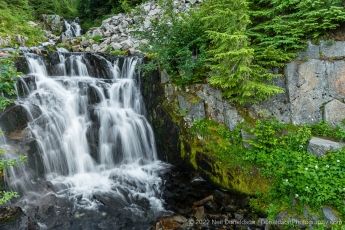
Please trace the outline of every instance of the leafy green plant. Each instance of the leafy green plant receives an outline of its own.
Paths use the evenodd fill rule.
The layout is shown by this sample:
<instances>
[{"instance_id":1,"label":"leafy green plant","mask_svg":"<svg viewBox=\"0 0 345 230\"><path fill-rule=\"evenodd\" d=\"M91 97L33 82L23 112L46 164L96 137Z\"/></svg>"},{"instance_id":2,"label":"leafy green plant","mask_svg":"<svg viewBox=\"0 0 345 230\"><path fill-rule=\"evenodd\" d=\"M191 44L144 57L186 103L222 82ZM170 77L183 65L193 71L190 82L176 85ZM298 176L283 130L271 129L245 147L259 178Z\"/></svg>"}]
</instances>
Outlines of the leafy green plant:
<instances>
[{"instance_id":1,"label":"leafy green plant","mask_svg":"<svg viewBox=\"0 0 345 230\"><path fill-rule=\"evenodd\" d=\"M92 38L95 42L97 42L98 43L103 37L104 36L98 35L97 35Z\"/></svg>"},{"instance_id":2,"label":"leafy green plant","mask_svg":"<svg viewBox=\"0 0 345 230\"><path fill-rule=\"evenodd\" d=\"M336 141L343 141L345 138L345 131L344 127L339 125L337 126L333 126L322 120L316 124L312 125L310 125L311 130L313 134L313 135L321 137L326 137L334 139Z\"/></svg>"},{"instance_id":3,"label":"leafy green plant","mask_svg":"<svg viewBox=\"0 0 345 230\"><path fill-rule=\"evenodd\" d=\"M7 96L11 96L16 94L14 87L17 81L19 72L17 72L14 63L11 59L0 59L0 93L2 93L5 95L0 97L0 109L4 110L6 106L14 102L12 101L14 100L4 97Z\"/></svg>"},{"instance_id":4,"label":"leafy green plant","mask_svg":"<svg viewBox=\"0 0 345 230\"><path fill-rule=\"evenodd\" d=\"M110 51L110 54L115 55L125 55L128 53L125 51L117 50L114 50Z\"/></svg>"},{"instance_id":5,"label":"leafy green plant","mask_svg":"<svg viewBox=\"0 0 345 230\"><path fill-rule=\"evenodd\" d=\"M289 61L296 56L296 51L304 48L306 44L305 39L311 39L316 40L327 34L331 30L337 28L345 19L344 3L340 0L333 1L329 0L303 0L299 1L277 0L272 1L264 0L255 0L249 2L250 16L252 23L246 33L251 39L255 53L255 57L259 58L258 62L263 66L279 66L284 65L286 61ZM272 49L273 53L272 52L261 55L268 49Z\"/></svg>"},{"instance_id":6,"label":"leafy green plant","mask_svg":"<svg viewBox=\"0 0 345 230\"><path fill-rule=\"evenodd\" d=\"M26 161L26 157L25 155L21 155L16 159L0 159L0 172L2 173L7 169L14 166L18 166L21 163ZM11 199L19 197L18 193L13 191L0 191L0 205L4 204ZM1 154L5 153L4 152L1 148ZM0 134L2 134L1 132Z\"/></svg>"},{"instance_id":7,"label":"leafy green plant","mask_svg":"<svg viewBox=\"0 0 345 230\"><path fill-rule=\"evenodd\" d=\"M212 122L211 120L207 120L200 118L198 120L194 121L192 126L191 129L191 133L194 135L198 134L204 137L205 137L211 134L210 131L207 126L208 126L210 122Z\"/></svg>"},{"instance_id":8,"label":"leafy green plant","mask_svg":"<svg viewBox=\"0 0 345 230\"><path fill-rule=\"evenodd\" d=\"M9 46L19 45L15 38L17 34L23 35L27 37L26 45L37 45L37 41L42 41L42 36L44 35L43 30L29 25L28 21L33 19L31 8L29 4L28 5L28 0L19 0L15 1L2 1L0 8L0 24L1 22L0 31L0 37L6 39L10 38L10 42Z\"/></svg>"},{"instance_id":9,"label":"leafy green plant","mask_svg":"<svg viewBox=\"0 0 345 230\"><path fill-rule=\"evenodd\" d=\"M158 63L170 72L172 76L172 80L179 85L183 85L201 81L205 74L205 63L207 55L206 52L206 37L202 28L202 23L197 12L191 12L187 15L177 13L174 9L172 0L160 1L163 13L158 20L153 19L150 21L152 30L136 31L135 36L140 38L149 40L149 44L142 44L140 50L149 54L153 57L152 63ZM145 17L141 15L139 10L139 16L143 22Z\"/></svg>"},{"instance_id":10,"label":"leafy green plant","mask_svg":"<svg viewBox=\"0 0 345 230\"><path fill-rule=\"evenodd\" d=\"M260 167L263 176L273 179L273 184L270 190L269 194L271 202L278 201L285 201L285 204L291 205L291 196L303 207L304 203L316 209L324 205L335 205L341 213L345 215L345 209L342 201L345 194L345 169L342 164L345 159L345 150L340 150L336 152L330 153L321 158L315 156L307 152L306 144L310 140L313 131L317 130L324 135L327 135L329 126L322 123L311 126L293 127L279 123L275 118L269 118L271 119L259 120L251 131L258 138L255 140L247 140L253 146L246 153L246 159Z\"/></svg>"}]
</instances>

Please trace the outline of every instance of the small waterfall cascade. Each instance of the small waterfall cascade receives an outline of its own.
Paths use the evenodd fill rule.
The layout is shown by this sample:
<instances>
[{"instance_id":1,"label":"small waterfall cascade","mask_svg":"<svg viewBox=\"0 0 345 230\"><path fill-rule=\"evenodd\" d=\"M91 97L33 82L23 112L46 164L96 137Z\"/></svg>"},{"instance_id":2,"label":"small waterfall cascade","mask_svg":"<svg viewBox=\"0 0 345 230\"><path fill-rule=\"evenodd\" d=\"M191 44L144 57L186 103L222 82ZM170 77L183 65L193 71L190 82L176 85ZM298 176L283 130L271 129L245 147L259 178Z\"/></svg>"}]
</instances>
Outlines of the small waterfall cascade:
<instances>
[{"instance_id":1,"label":"small waterfall cascade","mask_svg":"<svg viewBox=\"0 0 345 230\"><path fill-rule=\"evenodd\" d=\"M64 33L65 36L69 38L73 37L77 37L81 35L81 31L82 31L81 27L76 20L70 21L64 20L64 23L66 30Z\"/></svg>"},{"instance_id":2,"label":"small waterfall cascade","mask_svg":"<svg viewBox=\"0 0 345 230\"><path fill-rule=\"evenodd\" d=\"M159 175L170 166L157 160L155 142L152 129L145 117L145 108L140 89L140 75L136 68L143 61L137 57L128 57L121 61L117 59L112 62L100 57L106 64L107 72L102 79L90 76L88 69L89 63L83 54L63 53L59 54L59 63L55 67L55 73L49 75L46 66L42 57L35 54L25 54L30 70L29 74L34 80L34 85L25 86L26 96L17 98L16 104L23 106L29 114L33 112L32 107L39 108L41 115L31 121L27 126L37 142L40 156L44 166L45 178L40 178L52 184L55 194L59 196L64 196L72 202L75 207L90 210L97 210L100 203L110 202L112 206L129 211L137 216L144 216L151 212L156 213L164 211L163 202L160 198L162 180ZM11 188L24 190L23 197L20 201L24 208L30 204L30 199L25 199L25 194L34 188L32 179L16 178L16 169L8 172L12 180L7 182Z\"/></svg>"}]
</instances>

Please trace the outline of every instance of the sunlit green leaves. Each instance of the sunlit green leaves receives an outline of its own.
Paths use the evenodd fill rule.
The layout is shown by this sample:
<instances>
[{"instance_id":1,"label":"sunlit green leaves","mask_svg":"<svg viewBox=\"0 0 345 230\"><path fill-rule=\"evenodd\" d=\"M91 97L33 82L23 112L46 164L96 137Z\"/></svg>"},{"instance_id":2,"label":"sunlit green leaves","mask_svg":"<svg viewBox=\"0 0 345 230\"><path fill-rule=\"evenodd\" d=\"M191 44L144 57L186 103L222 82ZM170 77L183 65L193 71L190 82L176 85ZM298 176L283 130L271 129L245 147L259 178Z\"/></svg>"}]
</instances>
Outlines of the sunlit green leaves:
<instances>
[{"instance_id":1,"label":"sunlit green leaves","mask_svg":"<svg viewBox=\"0 0 345 230\"><path fill-rule=\"evenodd\" d=\"M255 126L250 133L256 135L256 140L248 140L252 146L246 153L246 159L260 166L263 176L274 179L273 185L270 189L270 197L274 200L280 200L284 197L294 197L301 205L306 204L317 209L322 205L328 204L338 207L339 211L345 214L345 210L342 207L345 194L345 168L343 164L345 161L345 150L341 150L327 154L323 157L317 157L307 152L306 144L312 135L329 133L329 130L337 129L341 132L344 132L344 128L332 128L327 124L323 122L319 124L292 128L288 125L279 124L276 119L272 119L258 120Z\"/></svg>"}]
</instances>

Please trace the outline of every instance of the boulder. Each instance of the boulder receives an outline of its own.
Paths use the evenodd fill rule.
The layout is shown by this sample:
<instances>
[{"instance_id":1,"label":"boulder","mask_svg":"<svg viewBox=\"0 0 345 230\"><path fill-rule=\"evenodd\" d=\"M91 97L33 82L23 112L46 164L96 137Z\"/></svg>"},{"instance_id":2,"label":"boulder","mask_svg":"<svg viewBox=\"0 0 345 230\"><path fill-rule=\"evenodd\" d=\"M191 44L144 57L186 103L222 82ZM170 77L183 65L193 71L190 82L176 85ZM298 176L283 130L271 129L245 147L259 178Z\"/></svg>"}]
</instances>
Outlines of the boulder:
<instances>
[{"instance_id":1,"label":"boulder","mask_svg":"<svg viewBox=\"0 0 345 230\"><path fill-rule=\"evenodd\" d=\"M4 111L0 117L0 125L6 136L10 136L13 132L18 133L23 130L27 127L27 123L33 119L38 118L41 113L41 111L38 106L32 105L30 105L30 113L27 109L20 105L15 105L9 107Z\"/></svg>"},{"instance_id":2,"label":"boulder","mask_svg":"<svg viewBox=\"0 0 345 230\"><path fill-rule=\"evenodd\" d=\"M123 47L120 49L124 50L127 50L133 46L133 42L128 39L123 41L119 44Z\"/></svg>"},{"instance_id":3,"label":"boulder","mask_svg":"<svg viewBox=\"0 0 345 230\"><path fill-rule=\"evenodd\" d=\"M338 125L343 124L343 122L345 119L345 104L341 102L338 100L335 99L325 105L324 110L324 120L332 125Z\"/></svg>"},{"instance_id":4,"label":"boulder","mask_svg":"<svg viewBox=\"0 0 345 230\"><path fill-rule=\"evenodd\" d=\"M109 45L115 50L121 50L122 46L123 45L118 44L120 43L113 42Z\"/></svg>"},{"instance_id":5,"label":"boulder","mask_svg":"<svg viewBox=\"0 0 345 230\"><path fill-rule=\"evenodd\" d=\"M96 28L96 29L92 31L92 36L91 34L92 37L99 36L103 36L103 34L101 30L99 29L101 28Z\"/></svg>"},{"instance_id":6,"label":"boulder","mask_svg":"<svg viewBox=\"0 0 345 230\"><path fill-rule=\"evenodd\" d=\"M63 29L63 24L61 22L61 17L58 15L48 15L44 14L43 13L42 18L45 24L46 29L53 31L57 31L57 32L61 33Z\"/></svg>"},{"instance_id":7,"label":"boulder","mask_svg":"<svg viewBox=\"0 0 345 230\"><path fill-rule=\"evenodd\" d=\"M29 40L28 37L23 36L19 34L17 34L15 38L15 41L19 43L20 46L25 46L26 42Z\"/></svg>"},{"instance_id":8,"label":"boulder","mask_svg":"<svg viewBox=\"0 0 345 230\"><path fill-rule=\"evenodd\" d=\"M36 222L26 215L25 214L21 208L15 205L7 205L5 206L1 206L0 209L0 224L1 222L0 230L12 230L31 229L37 229L39 228Z\"/></svg>"},{"instance_id":9,"label":"boulder","mask_svg":"<svg viewBox=\"0 0 345 230\"><path fill-rule=\"evenodd\" d=\"M169 76L166 70L164 69L165 70L161 71L161 83L165 84L165 83L169 82Z\"/></svg>"},{"instance_id":10,"label":"boulder","mask_svg":"<svg viewBox=\"0 0 345 230\"><path fill-rule=\"evenodd\" d=\"M323 207L322 210L323 216L326 221L330 224L331 223L333 223L338 221L338 217L333 213L333 210L327 207Z\"/></svg>"},{"instance_id":11,"label":"boulder","mask_svg":"<svg viewBox=\"0 0 345 230\"><path fill-rule=\"evenodd\" d=\"M345 56L345 42L343 41L321 41L320 48L320 52L322 56L329 57L338 57Z\"/></svg>"},{"instance_id":12,"label":"boulder","mask_svg":"<svg viewBox=\"0 0 345 230\"><path fill-rule=\"evenodd\" d=\"M93 44L92 46L92 50L96 52L98 52L100 50L100 46L99 48L98 44Z\"/></svg>"},{"instance_id":13,"label":"boulder","mask_svg":"<svg viewBox=\"0 0 345 230\"><path fill-rule=\"evenodd\" d=\"M325 155L328 151L332 150L336 150L342 148L343 146L341 143L328 140L319 138L317 137L313 137L309 142L308 144L307 151L312 154L318 157L321 157Z\"/></svg>"}]
</instances>

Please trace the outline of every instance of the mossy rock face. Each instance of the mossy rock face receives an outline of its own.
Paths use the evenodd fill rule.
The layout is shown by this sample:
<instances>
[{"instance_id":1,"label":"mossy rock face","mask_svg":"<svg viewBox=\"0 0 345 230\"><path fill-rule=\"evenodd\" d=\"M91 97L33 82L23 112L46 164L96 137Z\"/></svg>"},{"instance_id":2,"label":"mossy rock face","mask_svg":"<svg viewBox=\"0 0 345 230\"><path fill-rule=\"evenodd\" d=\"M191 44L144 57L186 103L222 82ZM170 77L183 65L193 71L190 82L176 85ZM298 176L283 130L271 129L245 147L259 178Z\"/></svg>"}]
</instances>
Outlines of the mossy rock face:
<instances>
[{"instance_id":1,"label":"mossy rock face","mask_svg":"<svg viewBox=\"0 0 345 230\"><path fill-rule=\"evenodd\" d=\"M20 207L13 205L6 205L8 206L4 206L0 207L0 230L19 229L38 229L38 227L37 223L31 220L30 217L26 216Z\"/></svg>"},{"instance_id":2,"label":"mossy rock face","mask_svg":"<svg viewBox=\"0 0 345 230\"><path fill-rule=\"evenodd\" d=\"M191 106L200 103L200 98L195 95L189 93L179 92L174 94L175 99L166 97L164 90L164 84L161 83L158 73L154 72L150 75L146 75L143 79L143 94L146 104L148 112L148 117L153 127L157 145L158 158L175 165L181 166L187 170L196 172L207 179L223 188L242 194L254 195L258 191L263 193L267 193L270 182L266 179L261 177L260 171L254 167L244 169L241 165L236 163L239 159L232 158L233 164L229 166L220 162L216 153L211 150L207 150L205 146L211 143L217 146L221 145L222 141L212 134L210 140L205 139L203 140L192 134L184 118L176 108L182 108L177 103L182 99Z\"/></svg>"}]
</instances>

